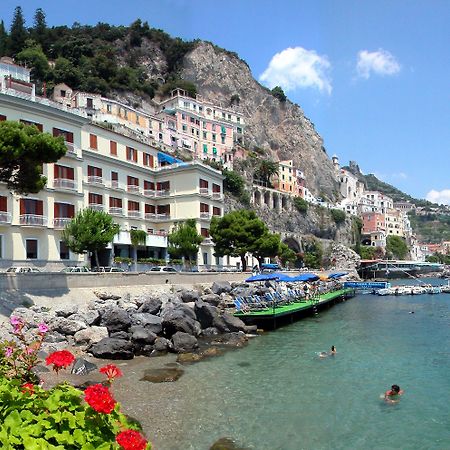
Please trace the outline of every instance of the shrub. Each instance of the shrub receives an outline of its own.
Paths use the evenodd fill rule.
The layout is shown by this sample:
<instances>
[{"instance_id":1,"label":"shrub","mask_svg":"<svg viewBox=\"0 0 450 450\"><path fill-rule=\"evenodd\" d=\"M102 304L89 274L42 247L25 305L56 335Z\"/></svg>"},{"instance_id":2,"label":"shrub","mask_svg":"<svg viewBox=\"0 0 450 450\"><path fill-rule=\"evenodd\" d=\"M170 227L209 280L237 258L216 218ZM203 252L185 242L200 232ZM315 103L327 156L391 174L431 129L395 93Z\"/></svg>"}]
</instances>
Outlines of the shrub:
<instances>
[{"instance_id":1,"label":"shrub","mask_svg":"<svg viewBox=\"0 0 450 450\"><path fill-rule=\"evenodd\" d=\"M305 213L306 213L308 208L308 204L303 198L299 197L295 197L293 201L294 205L299 212L304 214Z\"/></svg>"},{"instance_id":2,"label":"shrub","mask_svg":"<svg viewBox=\"0 0 450 450\"><path fill-rule=\"evenodd\" d=\"M346 216L345 212L341 210L335 209L330 209L331 215L335 223L339 225L340 224L344 222L345 222Z\"/></svg>"},{"instance_id":3,"label":"shrub","mask_svg":"<svg viewBox=\"0 0 450 450\"><path fill-rule=\"evenodd\" d=\"M281 101L279 102L284 102L288 99L287 98L283 90L280 86L275 86L271 91L272 95L278 99Z\"/></svg>"},{"instance_id":4,"label":"shrub","mask_svg":"<svg viewBox=\"0 0 450 450\"><path fill-rule=\"evenodd\" d=\"M244 179L237 172L228 170L229 169L223 169L223 175L225 176L224 183L224 190L236 196L240 196L242 194L245 184Z\"/></svg>"}]
</instances>

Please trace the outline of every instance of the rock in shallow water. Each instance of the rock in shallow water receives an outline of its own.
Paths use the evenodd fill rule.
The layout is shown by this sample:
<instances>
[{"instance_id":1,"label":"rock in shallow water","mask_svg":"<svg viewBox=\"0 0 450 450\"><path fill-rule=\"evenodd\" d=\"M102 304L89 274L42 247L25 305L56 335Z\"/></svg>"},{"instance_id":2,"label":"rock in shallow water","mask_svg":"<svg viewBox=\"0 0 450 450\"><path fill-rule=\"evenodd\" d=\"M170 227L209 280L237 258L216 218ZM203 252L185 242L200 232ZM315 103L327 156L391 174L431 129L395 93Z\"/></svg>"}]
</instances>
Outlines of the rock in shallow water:
<instances>
[{"instance_id":1,"label":"rock in shallow water","mask_svg":"<svg viewBox=\"0 0 450 450\"><path fill-rule=\"evenodd\" d=\"M155 383L168 382L172 382L177 380L184 374L184 370L179 367L168 367L164 368L154 369L149 369L144 371L144 376L139 381L147 381Z\"/></svg>"},{"instance_id":2,"label":"rock in shallow water","mask_svg":"<svg viewBox=\"0 0 450 450\"><path fill-rule=\"evenodd\" d=\"M210 448L210 450L248 450L243 447L237 446L237 445L234 440L233 440L229 438L221 438L213 444Z\"/></svg>"}]
</instances>

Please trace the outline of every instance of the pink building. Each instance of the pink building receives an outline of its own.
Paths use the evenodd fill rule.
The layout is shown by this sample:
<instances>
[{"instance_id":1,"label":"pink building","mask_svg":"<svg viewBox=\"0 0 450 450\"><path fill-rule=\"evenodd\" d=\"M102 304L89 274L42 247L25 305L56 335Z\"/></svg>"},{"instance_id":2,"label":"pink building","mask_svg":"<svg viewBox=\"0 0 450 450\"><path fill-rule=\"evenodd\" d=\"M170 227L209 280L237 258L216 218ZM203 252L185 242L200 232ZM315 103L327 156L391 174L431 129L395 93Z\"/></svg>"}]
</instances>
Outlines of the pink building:
<instances>
[{"instance_id":1,"label":"pink building","mask_svg":"<svg viewBox=\"0 0 450 450\"><path fill-rule=\"evenodd\" d=\"M378 231L385 231L385 218L384 214L371 212L367 212L362 214L363 225L362 234L369 234Z\"/></svg>"}]
</instances>

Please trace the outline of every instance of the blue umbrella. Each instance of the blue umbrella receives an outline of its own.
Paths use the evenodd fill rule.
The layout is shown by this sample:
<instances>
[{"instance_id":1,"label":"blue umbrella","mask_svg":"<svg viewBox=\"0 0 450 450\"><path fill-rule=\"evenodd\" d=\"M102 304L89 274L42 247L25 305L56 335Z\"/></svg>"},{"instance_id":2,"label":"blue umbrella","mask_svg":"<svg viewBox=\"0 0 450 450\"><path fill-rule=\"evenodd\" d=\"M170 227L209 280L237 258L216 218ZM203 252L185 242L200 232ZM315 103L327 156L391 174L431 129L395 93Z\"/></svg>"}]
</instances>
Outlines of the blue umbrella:
<instances>
[{"instance_id":1,"label":"blue umbrella","mask_svg":"<svg viewBox=\"0 0 450 450\"><path fill-rule=\"evenodd\" d=\"M295 281L294 277L291 277L283 273L275 273L272 275L276 275L277 277L277 282L291 282Z\"/></svg>"},{"instance_id":2,"label":"blue umbrella","mask_svg":"<svg viewBox=\"0 0 450 450\"><path fill-rule=\"evenodd\" d=\"M315 281L319 279L319 276L316 275L311 273L303 273L305 274L300 274L294 277L293 280L294 281L303 281L301 282Z\"/></svg>"},{"instance_id":3,"label":"blue umbrella","mask_svg":"<svg viewBox=\"0 0 450 450\"><path fill-rule=\"evenodd\" d=\"M245 280L247 282L267 281L268 280L277 280L278 278L279 277L275 274L259 274L252 276Z\"/></svg>"},{"instance_id":4,"label":"blue umbrella","mask_svg":"<svg viewBox=\"0 0 450 450\"><path fill-rule=\"evenodd\" d=\"M329 274L328 277L330 279L336 279L348 274L348 272L337 272L335 273Z\"/></svg>"}]
</instances>

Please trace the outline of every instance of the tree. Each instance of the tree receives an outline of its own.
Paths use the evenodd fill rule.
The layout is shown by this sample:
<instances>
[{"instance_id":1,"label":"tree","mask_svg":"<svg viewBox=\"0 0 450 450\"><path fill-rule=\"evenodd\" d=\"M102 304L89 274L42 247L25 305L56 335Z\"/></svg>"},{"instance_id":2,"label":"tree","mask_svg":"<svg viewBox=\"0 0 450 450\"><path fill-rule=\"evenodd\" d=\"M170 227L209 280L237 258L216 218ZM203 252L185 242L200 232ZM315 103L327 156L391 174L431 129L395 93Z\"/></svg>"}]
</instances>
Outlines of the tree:
<instances>
[{"instance_id":1,"label":"tree","mask_svg":"<svg viewBox=\"0 0 450 450\"><path fill-rule=\"evenodd\" d=\"M35 12L34 19L33 27L31 31L32 38L37 42L44 48L46 48L47 25L46 22L46 15L42 8L37 8Z\"/></svg>"},{"instance_id":2,"label":"tree","mask_svg":"<svg viewBox=\"0 0 450 450\"><path fill-rule=\"evenodd\" d=\"M290 248L287 244L283 243L281 243L279 249L278 256L280 259L283 265L285 265L289 262L295 262L297 259L297 255L295 251Z\"/></svg>"},{"instance_id":3,"label":"tree","mask_svg":"<svg viewBox=\"0 0 450 450\"><path fill-rule=\"evenodd\" d=\"M62 237L68 248L75 253L82 254L89 252L94 252L96 265L99 266L98 251L103 249L112 242L115 235L119 233L120 229L119 225L115 223L110 215L102 211L93 210L89 208L82 210L68 223L63 231Z\"/></svg>"},{"instance_id":4,"label":"tree","mask_svg":"<svg viewBox=\"0 0 450 450\"><path fill-rule=\"evenodd\" d=\"M27 66L32 67L31 76L34 81L40 80L42 81L46 80L49 70L49 66L47 58L44 53L41 46L31 39L27 40L25 48L17 54L15 59L19 62L25 63Z\"/></svg>"},{"instance_id":5,"label":"tree","mask_svg":"<svg viewBox=\"0 0 450 450\"><path fill-rule=\"evenodd\" d=\"M215 245L215 253L218 257L227 255L241 258L242 268L244 272L247 266L245 258L247 252L257 251L256 245L270 246L265 242L263 236L268 237L268 229L264 222L256 216L255 211L243 210L237 210L229 213L220 218L215 217L211 220L210 233ZM262 252L257 255L262 256Z\"/></svg>"},{"instance_id":6,"label":"tree","mask_svg":"<svg viewBox=\"0 0 450 450\"><path fill-rule=\"evenodd\" d=\"M19 123L11 121L0 122L0 181L7 183L9 189L19 193L37 193L44 187L47 180L42 174L42 167L43 163L54 163L66 154L66 147L62 137L55 138L48 133L42 133L34 126L29 126Z\"/></svg>"},{"instance_id":7,"label":"tree","mask_svg":"<svg viewBox=\"0 0 450 450\"><path fill-rule=\"evenodd\" d=\"M9 49L10 53L14 55L21 51L25 44L26 39L28 38L28 34L25 25L25 21L21 7L17 6L15 9L13 18L10 30Z\"/></svg>"},{"instance_id":8,"label":"tree","mask_svg":"<svg viewBox=\"0 0 450 450\"><path fill-rule=\"evenodd\" d=\"M130 232L130 237L131 243L134 248L134 268L136 272L137 270L137 249L139 245L144 245L146 242L147 237L147 233L143 230L136 230L132 229Z\"/></svg>"},{"instance_id":9,"label":"tree","mask_svg":"<svg viewBox=\"0 0 450 450\"><path fill-rule=\"evenodd\" d=\"M408 247L404 239L398 236L389 235L386 240L386 253L389 257L401 260L405 259L405 258L408 253Z\"/></svg>"},{"instance_id":10,"label":"tree","mask_svg":"<svg viewBox=\"0 0 450 450\"><path fill-rule=\"evenodd\" d=\"M245 183L243 178L236 172L228 169L224 169L222 173L225 177L224 182L224 190L236 196L240 196L244 189Z\"/></svg>"},{"instance_id":11,"label":"tree","mask_svg":"<svg viewBox=\"0 0 450 450\"><path fill-rule=\"evenodd\" d=\"M286 102L287 98L283 90L280 86L275 86L271 91L272 95L279 99L281 103L282 102Z\"/></svg>"},{"instance_id":12,"label":"tree","mask_svg":"<svg viewBox=\"0 0 450 450\"><path fill-rule=\"evenodd\" d=\"M280 251L281 242L279 234L271 233L267 230L250 246L248 251L258 260L260 268L264 261L264 258L269 257L274 257L278 255Z\"/></svg>"},{"instance_id":13,"label":"tree","mask_svg":"<svg viewBox=\"0 0 450 450\"><path fill-rule=\"evenodd\" d=\"M262 160L259 165L255 173L255 178L262 182L265 186L272 186L271 179L274 175L278 174L279 167L277 162L266 160Z\"/></svg>"},{"instance_id":14,"label":"tree","mask_svg":"<svg viewBox=\"0 0 450 450\"><path fill-rule=\"evenodd\" d=\"M8 35L4 25L4 21L2 19L0 22L0 57L5 55L7 54L8 44Z\"/></svg>"},{"instance_id":15,"label":"tree","mask_svg":"<svg viewBox=\"0 0 450 450\"><path fill-rule=\"evenodd\" d=\"M303 214L305 214L306 213L308 208L308 204L303 198L299 197L295 197L293 201L294 205L299 212Z\"/></svg>"},{"instance_id":16,"label":"tree","mask_svg":"<svg viewBox=\"0 0 450 450\"><path fill-rule=\"evenodd\" d=\"M173 258L183 258L187 259L189 263L189 267L191 267L192 261L196 260L199 249L199 246L203 240L203 237L198 234L195 219L189 219L185 221L178 223L171 232L168 237L168 251L172 259Z\"/></svg>"},{"instance_id":17,"label":"tree","mask_svg":"<svg viewBox=\"0 0 450 450\"><path fill-rule=\"evenodd\" d=\"M336 224L338 225L345 222L346 216L346 215L345 211L337 209L331 209L330 212L333 219Z\"/></svg>"}]
</instances>

